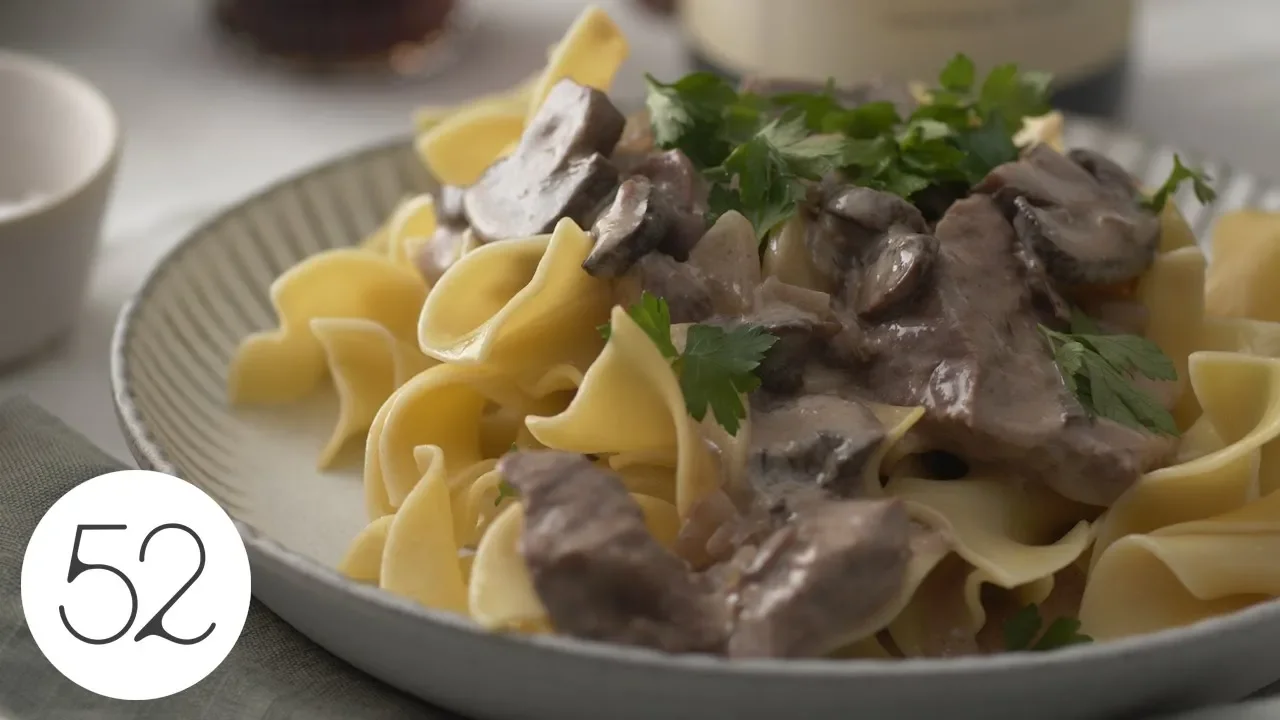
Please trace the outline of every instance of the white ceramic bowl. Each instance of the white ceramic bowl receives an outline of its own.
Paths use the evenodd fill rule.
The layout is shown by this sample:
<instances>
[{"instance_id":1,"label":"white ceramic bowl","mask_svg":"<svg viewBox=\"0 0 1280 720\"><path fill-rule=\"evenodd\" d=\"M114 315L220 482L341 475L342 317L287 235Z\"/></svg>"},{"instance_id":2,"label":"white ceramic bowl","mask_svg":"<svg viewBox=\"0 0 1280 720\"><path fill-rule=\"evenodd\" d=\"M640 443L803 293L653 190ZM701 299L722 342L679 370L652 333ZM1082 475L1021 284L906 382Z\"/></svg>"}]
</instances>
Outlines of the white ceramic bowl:
<instances>
[{"instance_id":1,"label":"white ceramic bowl","mask_svg":"<svg viewBox=\"0 0 1280 720\"><path fill-rule=\"evenodd\" d=\"M318 473L314 463L336 416L334 398L321 393L308 402L279 409L231 410L225 400L227 366L241 337L276 324L267 292L272 279L309 254L352 243L377 226L405 192L435 189L408 141L357 153L271 187L218 216L178 245L157 267L123 311L112 346L112 381L122 426L139 465L193 481L220 502L237 523L249 551L255 597L318 644L377 678L467 717L488 720L776 720L793 717L808 720L1060 720L1129 718L1238 699L1280 678L1280 601L1183 628L1058 651L943 660L759 660L732 662L704 656L668 656L646 650L558 637L519 637L486 633L468 620L430 610L343 577L334 569L352 537L367 522L358 470ZM1119 161L1150 185L1159 184L1172 167L1172 150L1086 121L1072 120L1066 129L1069 146L1094 148ZM1280 187L1182 152L1184 160L1211 172L1220 198L1206 207L1183 202L1189 222L1202 238L1222 211L1246 206L1280 210Z\"/></svg>"},{"instance_id":2,"label":"white ceramic bowl","mask_svg":"<svg viewBox=\"0 0 1280 720\"><path fill-rule=\"evenodd\" d=\"M0 365L25 357L61 336L73 322L83 298L119 156L120 132L117 117L101 92L81 78L50 62L16 53L0 52Z\"/></svg>"}]
</instances>

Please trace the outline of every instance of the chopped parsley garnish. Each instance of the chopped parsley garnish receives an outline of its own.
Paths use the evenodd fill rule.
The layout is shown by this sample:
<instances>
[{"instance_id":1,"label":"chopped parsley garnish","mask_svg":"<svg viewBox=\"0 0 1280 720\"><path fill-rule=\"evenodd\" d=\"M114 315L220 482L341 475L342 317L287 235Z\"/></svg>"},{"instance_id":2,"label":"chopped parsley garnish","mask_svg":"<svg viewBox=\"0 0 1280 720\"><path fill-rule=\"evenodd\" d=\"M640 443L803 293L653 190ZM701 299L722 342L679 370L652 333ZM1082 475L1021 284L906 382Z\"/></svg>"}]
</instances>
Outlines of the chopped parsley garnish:
<instances>
[{"instance_id":1,"label":"chopped parsley garnish","mask_svg":"<svg viewBox=\"0 0 1280 720\"><path fill-rule=\"evenodd\" d=\"M676 374L689 414L698 421L703 420L709 410L721 426L732 435L736 435L747 413L740 396L759 387L760 381L754 372L777 338L755 325L742 325L727 329L713 325L696 324L688 328L684 352L678 352L670 337L670 314L666 300L643 291L639 301L627 309L628 314L650 338ZM601 331L607 338L609 334L607 326L602 326Z\"/></svg>"},{"instance_id":2,"label":"chopped parsley garnish","mask_svg":"<svg viewBox=\"0 0 1280 720\"><path fill-rule=\"evenodd\" d=\"M1192 180L1194 196L1203 204L1207 204L1216 199L1216 192L1208 184L1212 179L1200 171L1191 169L1182 164L1180 157L1175 153L1173 168L1169 176L1156 192L1145 202L1145 206L1156 212L1162 211L1168 200L1178 189L1185 180Z\"/></svg>"},{"instance_id":3,"label":"chopped parsley garnish","mask_svg":"<svg viewBox=\"0 0 1280 720\"><path fill-rule=\"evenodd\" d=\"M1154 342L1138 336L1102 334L1087 316L1075 310L1072 317L1070 332L1062 333L1040 326L1047 339L1065 384L1087 412L1096 417L1104 417L1133 428L1174 436L1179 434L1171 414L1150 396L1132 384L1131 379L1138 375L1154 380L1172 381L1178 378L1172 362Z\"/></svg>"},{"instance_id":4,"label":"chopped parsley garnish","mask_svg":"<svg viewBox=\"0 0 1280 720\"><path fill-rule=\"evenodd\" d=\"M737 209L752 222L761 238L791 216L807 195L806 186L838 168L849 181L909 198L931 187L971 186L999 164L1016 159L1018 151L1013 139L1025 118L1048 112L1048 74L1019 73L1015 65L999 65L978 84L975 67L968 57L958 54L941 72L936 89L904 120L891 102L872 102L848 109L839 102L832 81L820 92L783 93L769 98L738 92L724 80L710 73L694 73L667 85L647 75L647 105L657 146L682 150L710 180L710 213L712 217Z\"/></svg>"},{"instance_id":5,"label":"chopped parsley garnish","mask_svg":"<svg viewBox=\"0 0 1280 720\"><path fill-rule=\"evenodd\" d=\"M1043 623L1037 605L1029 604L1021 609L1006 621L1003 628L1006 649L1010 651L1045 651L1058 649L1072 645L1089 643L1094 640L1086 635L1079 633L1080 621L1072 618L1058 618L1040 634Z\"/></svg>"},{"instance_id":6,"label":"chopped parsley garnish","mask_svg":"<svg viewBox=\"0 0 1280 720\"><path fill-rule=\"evenodd\" d=\"M497 496L494 502L495 507L500 506L505 498L511 497L513 498L517 497L517 493L514 487L503 478L499 483L497 488L498 492Z\"/></svg>"}]
</instances>

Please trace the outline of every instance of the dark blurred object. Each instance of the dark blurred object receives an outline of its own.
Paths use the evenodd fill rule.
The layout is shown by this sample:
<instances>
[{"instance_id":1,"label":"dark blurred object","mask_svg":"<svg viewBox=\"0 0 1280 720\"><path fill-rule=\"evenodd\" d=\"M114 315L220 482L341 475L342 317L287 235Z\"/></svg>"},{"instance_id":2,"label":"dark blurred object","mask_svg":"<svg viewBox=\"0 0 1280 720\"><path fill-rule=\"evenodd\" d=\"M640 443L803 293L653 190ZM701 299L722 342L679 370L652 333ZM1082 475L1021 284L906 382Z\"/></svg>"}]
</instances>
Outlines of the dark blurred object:
<instances>
[{"instance_id":1,"label":"dark blurred object","mask_svg":"<svg viewBox=\"0 0 1280 720\"><path fill-rule=\"evenodd\" d=\"M261 53L290 60L313 69L341 69L355 67L381 66L397 74L412 75L436 69L451 52L442 47L448 40L456 24L459 0L214 0L214 17L219 26L246 41Z\"/></svg>"},{"instance_id":2,"label":"dark blurred object","mask_svg":"<svg viewBox=\"0 0 1280 720\"><path fill-rule=\"evenodd\" d=\"M820 83L832 77L840 87L854 87L875 77L934 83L939 69L958 51L971 56L981 72L1006 62L1016 62L1022 70L1044 70L1055 75L1053 104L1062 109L1103 116L1116 114L1123 102L1131 43L1135 0L789 0L677 0L681 25L696 65L736 79L745 76L779 77Z\"/></svg>"},{"instance_id":3,"label":"dark blurred object","mask_svg":"<svg viewBox=\"0 0 1280 720\"><path fill-rule=\"evenodd\" d=\"M643 6L650 11L660 15L673 15L678 4L677 0L636 0Z\"/></svg>"}]
</instances>

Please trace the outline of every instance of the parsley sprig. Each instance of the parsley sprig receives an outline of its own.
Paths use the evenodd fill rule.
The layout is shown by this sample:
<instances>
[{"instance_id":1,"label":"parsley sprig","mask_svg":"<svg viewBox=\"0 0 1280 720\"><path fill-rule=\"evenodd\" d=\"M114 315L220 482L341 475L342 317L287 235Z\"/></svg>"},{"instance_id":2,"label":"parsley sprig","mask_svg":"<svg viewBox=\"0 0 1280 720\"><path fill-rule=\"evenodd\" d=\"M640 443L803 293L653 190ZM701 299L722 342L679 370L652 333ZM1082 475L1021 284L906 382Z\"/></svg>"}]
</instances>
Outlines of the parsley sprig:
<instances>
[{"instance_id":1,"label":"parsley sprig","mask_svg":"<svg viewBox=\"0 0 1280 720\"><path fill-rule=\"evenodd\" d=\"M1022 608L1005 622L1003 629L1006 648L1011 651L1045 651L1059 649L1067 646L1093 642L1092 638L1079 632L1081 624L1077 619L1061 617L1057 619L1041 634L1043 622L1036 604L1030 604Z\"/></svg>"},{"instance_id":2,"label":"parsley sprig","mask_svg":"<svg viewBox=\"0 0 1280 720\"><path fill-rule=\"evenodd\" d=\"M679 383L689 413L695 420L703 421L709 409L718 423L732 435L736 435L747 413L740 396L759 387L760 381L754 372L777 338L755 325L742 325L727 329L712 325L695 324L688 328L684 352L679 352L670 338L670 314L666 300L643 291L639 301L627 309L628 314L653 342L660 352L670 363ZM610 335L609 325L599 328L606 341Z\"/></svg>"},{"instance_id":3,"label":"parsley sprig","mask_svg":"<svg viewBox=\"0 0 1280 720\"><path fill-rule=\"evenodd\" d=\"M1216 193L1209 183L1212 179L1201 171L1189 168L1182 164L1180 155L1174 154L1174 165L1168 178L1144 204L1147 208L1157 213L1162 211L1168 200L1175 193L1184 181L1189 180L1193 183L1193 191L1196 198L1203 204L1212 203L1216 198Z\"/></svg>"},{"instance_id":4,"label":"parsley sprig","mask_svg":"<svg viewBox=\"0 0 1280 720\"><path fill-rule=\"evenodd\" d=\"M740 93L714 73L694 73L668 84L646 75L648 107L656 145L665 149L678 148L699 166L711 184L710 213L713 217L736 209L752 222L761 238L792 215L806 196L806 185L839 168L850 181L910 198L934 186L967 188L998 165L1018 157L1013 139L1026 117L1047 113L1048 74L1019 72L1014 64L998 66L979 85L972 60L957 54L942 71L928 97L904 120L891 102L872 102L848 109L838 100L832 81L820 92L786 93L767 98L751 93Z\"/></svg>"},{"instance_id":5,"label":"parsley sprig","mask_svg":"<svg viewBox=\"0 0 1280 720\"><path fill-rule=\"evenodd\" d=\"M1087 316L1077 310L1072 313L1070 332L1064 333L1040 326L1047 339L1066 386L1092 416L1110 419L1133 428L1174 436L1180 434L1171 414L1147 394L1132 384L1131 379L1138 375L1154 380L1174 381L1178 377L1172 362L1154 342L1140 336L1103 334Z\"/></svg>"}]
</instances>

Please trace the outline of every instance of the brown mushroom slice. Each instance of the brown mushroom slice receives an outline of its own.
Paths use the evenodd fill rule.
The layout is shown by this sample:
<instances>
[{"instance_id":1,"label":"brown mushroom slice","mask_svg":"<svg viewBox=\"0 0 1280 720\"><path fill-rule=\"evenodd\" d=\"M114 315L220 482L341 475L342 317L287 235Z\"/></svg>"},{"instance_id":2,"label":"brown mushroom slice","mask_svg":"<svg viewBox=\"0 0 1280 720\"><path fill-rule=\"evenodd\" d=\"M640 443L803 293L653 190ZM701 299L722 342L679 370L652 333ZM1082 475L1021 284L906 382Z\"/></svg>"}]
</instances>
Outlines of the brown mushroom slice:
<instances>
[{"instance_id":1,"label":"brown mushroom slice","mask_svg":"<svg viewBox=\"0 0 1280 720\"><path fill-rule=\"evenodd\" d=\"M1151 266L1158 248L1160 228L1159 217L1139 205L1136 189L1117 174L1123 171L1097 157L1081 155L1087 168L1043 144L1032 147L1020 160L996 167L974 190L992 195L1012 220L1018 235L1042 259L1046 273L1057 282L1069 284L1096 284L1117 283L1137 277Z\"/></svg>"},{"instance_id":2,"label":"brown mushroom slice","mask_svg":"<svg viewBox=\"0 0 1280 720\"><path fill-rule=\"evenodd\" d=\"M680 149L652 152L633 168L633 172L647 177L652 181L655 208L666 217L668 230L658 249L682 261L686 260L707 229L706 216L708 187L693 162Z\"/></svg>"},{"instance_id":3,"label":"brown mushroom slice","mask_svg":"<svg viewBox=\"0 0 1280 720\"><path fill-rule=\"evenodd\" d=\"M858 495L863 468L885 437L884 428L868 407L857 400L830 395L802 395L769 407L752 407L752 434L747 473L748 479L769 506L793 509L811 500L835 497L852 497Z\"/></svg>"},{"instance_id":4,"label":"brown mushroom slice","mask_svg":"<svg viewBox=\"0 0 1280 720\"><path fill-rule=\"evenodd\" d=\"M643 513L617 476L595 465L583 455L552 451L511 453L500 461L499 470L519 494L526 517L520 547L535 589L556 631L584 638L646 646L670 652L716 652L723 647L729 616L718 594L661 545L646 528Z\"/></svg>"},{"instance_id":5,"label":"brown mushroom slice","mask_svg":"<svg viewBox=\"0 0 1280 720\"><path fill-rule=\"evenodd\" d=\"M934 236L926 234L890 232L883 237L865 267L858 288L857 307L858 315L870 319L881 318L901 307L914 297L927 282L938 252L938 241Z\"/></svg>"},{"instance_id":6,"label":"brown mushroom slice","mask_svg":"<svg viewBox=\"0 0 1280 720\"><path fill-rule=\"evenodd\" d=\"M621 134L625 119L604 93L566 79L557 82L525 130L515 152L491 166L476 184L467 190L464 202L467 218L478 236L487 241L524 237L550 232L559 219L567 217L584 227L618 183L618 171L608 158Z\"/></svg>"},{"instance_id":7,"label":"brown mushroom slice","mask_svg":"<svg viewBox=\"0 0 1280 720\"><path fill-rule=\"evenodd\" d=\"M879 238L894 227L902 228L904 232L928 233L928 225L920 211L910 203L896 195L860 186L840 186L828 189L815 230L805 237L814 267L825 274L843 278L836 285L848 293L846 285L850 271L859 267L865 255L872 251Z\"/></svg>"},{"instance_id":8,"label":"brown mushroom slice","mask_svg":"<svg viewBox=\"0 0 1280 720\"><path fill-rule=\"evenodd\" d=\"M611 205L599 215L590 232L596 244L581 266L592 276L604 278L616 277L624 273L639 259L653 250L665 234L667 227L666 218L655 210L652 185L648 178L637 175L629 178L620 185Z\"/></svg>"},{"instance_id":9,"label":"brown mushroom slice","mask_svg":"<svg viewBox=\"0 0 1280 720\"><path fill-rule=\"evenodd\" d=\"M438 197L437 211L440 223L455 226L466 227L468 223L465 208L465 202L466 188L453 185L443 185L440 190Z\"/></svg>"}]
</instances>

